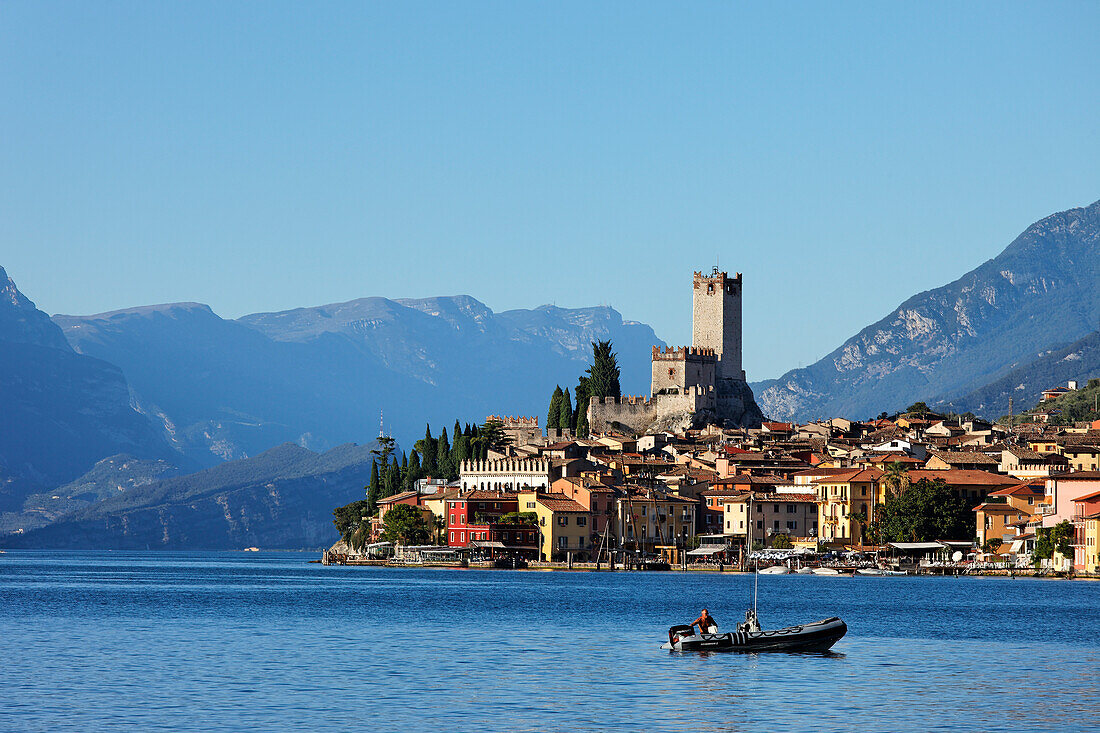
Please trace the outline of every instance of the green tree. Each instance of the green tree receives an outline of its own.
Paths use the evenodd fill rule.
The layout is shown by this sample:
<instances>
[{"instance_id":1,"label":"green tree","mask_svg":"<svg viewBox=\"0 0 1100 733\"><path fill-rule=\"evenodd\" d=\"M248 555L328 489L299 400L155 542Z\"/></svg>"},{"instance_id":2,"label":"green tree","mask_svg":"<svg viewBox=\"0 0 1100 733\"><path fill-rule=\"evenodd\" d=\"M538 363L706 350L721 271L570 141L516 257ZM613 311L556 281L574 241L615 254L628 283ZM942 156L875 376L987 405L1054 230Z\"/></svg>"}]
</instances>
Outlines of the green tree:
<instances>
[{"instance_id":1,"label":"green tree","mask_svg":"<svg viewBox=\"0 0 1100 733\"><path fill-rule=\"evenodd\" d=\"M563 392L559 407L559 425L565 427L573 425L573 408L568 388Z\"/></svg>"},{"instance_id":2,"label":"green tree","mask_svg":"<svg viewBox=\"0 0 1100 733\"><path fill-rule=\"evenodd\" d=\"M367 515L372 516L376 513L378 500L382 498L382 489L381 480L379 474L379 467L376 459L372 463L370 479L367 489L367 500L368 502Z\"/></svg>"},{"instance_id":3,"label":"green tree","mask_svg":"<svg viewBox=\"0 0 1100 733\"><path fill-rule=\"evenodd\" d=\"M425 437L421 440L417 441L414 447L421 455L421 463L423 471L427 475L438 475L438 470L436 461L437 455L437 448L435 439L431 435L430 425L426 425Z\"/></svg>"},{"instance_id":4,"label":"green tree","mask_svg":"<svg viewBox=\"0 0 1100 733\"><path fill-rule=\"evenodd\" d=\"M903 492L908 485L908 467L899 461L892 461L886 465L886 469L882 478L883 484L886 489L885 494L885 498L889 498L897 495Z\"/></svg>"},{"instance_id":5,"label":"green tree","mask_svg":"<svg viewBox=\"0 0 1100 733\"><path fill-rule=\"evenodd\" d=\"M973 516L965 501L955 496L942 479L929 480L925 478L910 486L906 491L887 499L882 512L881 536L884 542L951 540L971 539L973 535Z\"/></svg>"},{"instance_id":6,"label":"green tree","mask_svg":"<svg viewBox=\"0 0 1100 733\"><path fill-rule=\"evenodd\" d=\"M471 459L470 439L467 435L461 434L455 440L452 450L452 465L456 472L461 471L462 462Z\"/></svg>"},{"instance_id":7,"label":"green tree","mask_svg":"<svg viewBox=\"0 0 1100 733\"><path fill-rule=\"evenodd\" d=\"M420 457L418 452L414 450L408 460L408 470L404 473L403 480L403 486L405 490L411 490L415 484L415 481L423 477L424 473L422 470Z\"/></svg>"},{"instance_id":8,"label":"green tree","mask_svg":"<svg viewBox=\"0 0 1100 733\"><path fill-rule=\"evenodd\" d=\"M504 431L503 423L499 420L488 420L478 428L475 442L481 459L486 459L488 451L502 452L513 441Z\"/></svg>"},{"instance_id":9,"label":"green tree","mask_svg":"<svg viewBox=\"0 0 1100 733\"><path fill-rule=\"evenodd\" d=\"M612 343L609 339L592 342L593 354L593 364L587 369L588 379L588 396L603 397L613 397L617 398L621 396L620 381L620 372L617 362L617 356L612 350Z\"/></svg>"},{"instance_id":10,"label":"green tree","mask_svg":"<svg viewBox=\"0 0 1100 733\"><path fill-rule=\"evenodd\" d=\"M589 433L587 414L591 396L588 376L581 376L578 381L578 385L574 393L577 400L577 409L575 414L574 429L575 436L579 438L587 438Z\"/></svg>"},{"instance_id":11,"label":"green tree","mask_svg":"<svg viewBox=\"0 0 1100 733\"><path fill-rule=\"evenodd\" d=\"M561 404L563 393L560 385L556 385L555 389L552 395L548 411L546 427L548 431L563 427L560 421L561 409Z\"/></svg>"},{"instance_id":12,"label":"green tree","mask_svg":"<svg viewBox=\"0 0 1100 733\"><path fill-rule=\"evenodd\" d=\"M1002 538L992 537L985 541L982 546L982 551L987 554L996 554L1002 545L1004 544Z\"/></svg>"},{"instance_id":13,"label":"green tree","mask_svg":"<svg viewBox=\"0 0 1100 733\"><path fill-rule=\"evenodd\" d=\"M905 413L913 415L924 415L932 412L925 402L921 401L918 401L907 408Z\"/></svg>"},{"instance_id":14,"label":"green tree","mask_svg":"<svg viewBox=\"0 0 1100 733\"><path fill-rule=\"evenodd\" d=\"M1035 549L1032 555L1033 562L1037 565L1042 560L1052 560L1055 553L1072 559L1073 553L1072 543L1074 535L1073 525L1068 520L1064 520L1053 527L1041 527L1036 530L1036 542Z\"/></svg>"},{"instance_id":15,"label":"green tree","mask_svg":"<svg viewBox=\"0 0 1100 733\"><path fill-rule=\"evenodd\" d=\"M382 540L402 545L419 545L428 543L431 534L431 527L425 518L422 511L407 504L396 504L385 513L381 535Z\"/></svg>"},{"instance_id":16,"label":"green tree","mask_svg":"<svg viewBox=\"0 0 1100 733\"><path fill-rule=\"evenodd\" d=\"M347 542L363 520L363 517L371 515L368 509L369 500L364 499L333 509L335 527L343 540Z\"/></svg>"},{"instance_id":17,"label":"green tree","mask_svg":"<svg viewBox=\"0 0 1100 733\"><path fill-rule=\"evenodd\" d=\"M789 537L785 534L778 534L773 539L771 546L774 549L790 549L794 547Z\"/></svg>"},{"instance_id":18,"label":"green tree","mask_svg":"<svg viewBox=\"0 0 1100 733\"><path fill-rule=\"evenodd\" d=\"M439 477L449 481L454 480L458 476L451 459L451 449L446 428L443 428L440 437L437 441L437 450L436 461Z\"/></svg>"},{"instance_id":19,"label":"green tree","mask_svg":"<svg viewBox=\"0 0 1100 733\"><path fill-rule=\"evenodd\" d=\"M388 467L383 480L383 499L392 496L400 491L402 483L400 466L396 457L394 457L391 463Z\"/></svg>"},{"instance_id":20,"label":"green tree","mask_svg":"<svg viewBox=\"0 0 1100 733\"><path fill-rule=\"evenodd\" d=\"M380 466L388 466L390 457L396 449L396 441L391 436L380 436L377 440L377 447L370 451L378 462Z\"/></svg>"}]
</instances>

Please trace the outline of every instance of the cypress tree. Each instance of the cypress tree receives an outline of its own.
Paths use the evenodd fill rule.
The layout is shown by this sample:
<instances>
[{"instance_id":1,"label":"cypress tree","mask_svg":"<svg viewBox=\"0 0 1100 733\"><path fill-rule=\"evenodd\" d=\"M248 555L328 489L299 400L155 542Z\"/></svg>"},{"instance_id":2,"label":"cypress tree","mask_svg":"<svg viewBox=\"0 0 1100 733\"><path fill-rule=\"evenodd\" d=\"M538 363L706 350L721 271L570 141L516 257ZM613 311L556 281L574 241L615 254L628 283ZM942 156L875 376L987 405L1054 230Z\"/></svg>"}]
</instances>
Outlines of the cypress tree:
<instances>
[{"instance_id":1,"label":"cypress tree","mask_svg":"<svg viewBox=\"0 0 1100 733\"><path fill-rule=\"evenodd\" d=\"M617 356L612 350L612 341L602 341L592 342L593 352L593 364L588 368L590 396L620 398L621 392L619 380L620 372L617 362Z\"/></svg>"},{"instance_id":2,"label":"cypress tree","mask_svg":"<svg viewBox=\"0 0 1100 733\"><path fill-rule=\"evenodd\" d=\"M372 461L372 465L369 484L367 488L367 499L368 503L367 512L368 516L373 515L377 509L377 502L382 496L381 492L382 490L377 461Z\"/></svg>"},{"instance_id":3,"label":"cypress tree","mask_svg":"<svg viewBox=\"0 0 1100 733\"><path fill-rule=\"evenodd\" d=\"M414 450L409 457L408 462L408 469L405 475L404 485L406 490L410 490L414 487L415 481L423 477L423 474L419 454Z\"/></svg>"},{"instance_id":4,"label":"cypress tree","mask_svg":"<svg viewBox=\"0 0 1100 733\"><path fill-rule=\"evenodd\" d=\"M559 425L563 427L567 427L572 425L574 420L572 404L568 388L564 390L560 403Z\"/></svg>"},{"instance_id":5,"label":"cypress tree","mask_svg":"<svg viewBox=\"0 0 1100 733\"><path fill-rule=\"evenodd\" d=\"M589 404L591 396L588 377L582 376L579 378L577 387L575 393L577 400L577 409L575 414L573 423L574 433L577 437L587 437L587 408ZM583 422L585 429L585 434L581 435L581 428Z\"/></svg>"},{"instance_id":6,"label":"cypress tree","mask_svg":"<svg viewBox=\"0 0 1100 733\"><path fill-rule=\"evenodd\" d=\"M546 424L547 431L560 428L563 426L561 422L561 405L563 394L561 387L557 385L552 395L549 406Z\"/></svg>"},{"instance_id":7,"label":"cypress tree","mask_svg":"<svg viewBox=\"0 0 1100 733\"><path fill-rule=\"evenodd\" d=\"M457 442L458 437L463 434L461 430L459 421L456 419L453 429L452 435Z\"/></svg>"},{"instance_id":8,"label":"cypress tree","mask_svg":"<svg viewBox=\"0 0 1100 733\"><path fill-rule=\"evenodd\" d=\"M401 484L401 473L400 466L396 457L394 457L392 462L388 467L383 482L383 498L391 496L395 494L400 490Z\"/></svg>"},{"instance_id":9,"label":"cypress tree","mask_svg":"<svg viewBox=\"0 0 1100 733\"><path fill-rule=\"evenodd\" d=\"M440 473L440 477L450 481L455 473L451 459L451 450L446 429L444 427L440 437L437 441L437 454L436 459L437 467Z\"/></svg>"}]
</instances>

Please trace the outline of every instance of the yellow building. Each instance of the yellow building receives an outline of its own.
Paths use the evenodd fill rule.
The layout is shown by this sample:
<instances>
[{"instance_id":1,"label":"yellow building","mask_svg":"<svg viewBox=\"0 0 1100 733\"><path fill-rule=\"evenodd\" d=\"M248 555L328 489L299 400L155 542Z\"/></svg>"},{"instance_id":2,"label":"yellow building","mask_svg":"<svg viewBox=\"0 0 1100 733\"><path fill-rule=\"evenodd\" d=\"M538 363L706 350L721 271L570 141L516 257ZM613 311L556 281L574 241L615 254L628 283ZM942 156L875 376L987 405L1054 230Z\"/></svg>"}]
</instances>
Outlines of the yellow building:
<instances>
[{"instance_id":1,"label":"yellow building","mask_svg":"<svg viewBox=\"0 0 1100 733\"><path fill-rule=\"evenodd\" d=\"M533 491L520 491L518 497L519 512L534 512L538 517L539 541L539 559L544 561L551 560L565 560L570 552L575 560L586 560L596 548L590 513L584 506L562 494L550 494Z\"/></svg>"},{"instance_id":2,"label":"yellow building","mask_svg":"<svg viewBox=\"0 0 1100 733\"><path fill-rule=\"evenodd\" d=\"M1084 557L1083 569L1085 573L1094 574L1100 573L1100 512L1083 517L1083 535L1081 541Z\"/></svg>"},{"instance_id":3,"label":"yellow building","mask_svg":"<svg viewBox=\"0 0 1100 733\"><path fill-rule=\"evenodd\" d=\"M865 522L873 519L874 505L880 494L883 471L869 469L858 469L814 480L816 486L819 515L818 523L820 539L829 544L838 545L863 544L862 524L856 517L862 515Z\"/></svg>"},{"instance_id":4,"label":"yellow building","mask_svg":"<svg viewBox=\"0 0 1100 733\"><path fill-rule=\"evenodd\" d=\"M627 550L639 549L648 552L655 552L659 547L684 546L694 538L697 502L659 491L628 489L627 495L617 498L617 520L623 540L623 547Z\"/></svg>"}]
</instances>

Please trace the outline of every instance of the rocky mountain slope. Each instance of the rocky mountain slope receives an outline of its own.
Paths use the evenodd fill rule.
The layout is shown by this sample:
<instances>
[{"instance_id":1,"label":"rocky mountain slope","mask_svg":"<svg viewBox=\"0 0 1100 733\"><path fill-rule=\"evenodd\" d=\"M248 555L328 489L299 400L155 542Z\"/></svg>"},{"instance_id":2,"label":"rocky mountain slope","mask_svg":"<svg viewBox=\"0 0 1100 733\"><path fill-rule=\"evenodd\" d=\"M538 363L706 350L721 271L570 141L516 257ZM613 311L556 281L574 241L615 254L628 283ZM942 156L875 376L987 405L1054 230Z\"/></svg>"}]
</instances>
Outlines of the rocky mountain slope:
<instances>
[{"instance_id":1,"label":"rocky mountain slope","mask_svg":"<svg viewBox=\"0 0 1100 733\"><path fill-rule=\"evenodd\" d=\"M96 549L238 549L249 546L268 548L317 548L331 543L334 533L331 509L363 497L370 471L371 455L368 447L348 444L319 454L293 444L284 444L251 458L232 461L190 475L151 481L76 511L47 526L21 533L0 536L0 547Z\"/></svg>"},{"instance_id":2,"label":"rocky mountain slope","mask_svg":"<svg viewBox=\"0 0 1100 733\"><path fill-rule=\"evenodd\" d=\"M131 407L128 384L119 368L102 360L74 352L58 327L16 288L15 284L0 267L0 492L0 511L18 511L27 494L37 489L55 486L78 477L104 457L123 452L147 458L175 458L173 451L145 417Z\"/></svg>"},{"instance_id":3,"label":"rocky mountain slope","mask_svg":"<svg viewBox=\"0 0 1100 733\"><path fill-rule=\"evenodd\" d=\"M770 418L803 420L830 416L865 417L902 408L918 400L950 400L983 387L1056 344L1070 344L1095 329L1100 316L1100 201L1088 206L1054 214L1028 227L1002 253L950 284L909 298L896 311L858 333L816 364L752 386L761 407Z\"/></svg>"},{"instance_id":4,"label":"rocky mountain slope","mask_svg":"<svg viewBox=\"0 0 1100 733\"><path fill-rule=\"evenodd\" d=\"M1067 346L1045 351L1034 360L1016 367L1007 374L982 388L955 399L929 402L939 411L952 411L961 414L969 412L992 420L1009 413L1009 397L1013 398L1013 410L1017 415L1039 403L1043 390L1058 386L1065 386L1068 381L1073 380L1084 386L1090 378L1100 377L1100 331L1096 331Z\"/></svg>"},{"instance_id":5,"label":"rocky mountain slope","mask_svg":"<svg viewBox=\"0 0 1100 733\"><path fill-rule=\"evenodd\" d=\"M419 437L427 420L437 426L450 425L456 417L472 423L497 412L543 415L554 383L572 387L591 359L590 341L611 337L621 358L624 390L648 391L650 346L661 343L648 325L626 322L611 308L566 309L551 307L496 313L469 295L420 299L365 298L345 303L246 316L236 321L222 319L206 306L192 303L144 307L90 316L54 316L76 351L120 365L131 383L138 408L161 426L165 436L179 451L206 464L256 454L286 440L318 450L377 434L381 410L387 431L403 439Z\"/></svg>"}]
</instances>

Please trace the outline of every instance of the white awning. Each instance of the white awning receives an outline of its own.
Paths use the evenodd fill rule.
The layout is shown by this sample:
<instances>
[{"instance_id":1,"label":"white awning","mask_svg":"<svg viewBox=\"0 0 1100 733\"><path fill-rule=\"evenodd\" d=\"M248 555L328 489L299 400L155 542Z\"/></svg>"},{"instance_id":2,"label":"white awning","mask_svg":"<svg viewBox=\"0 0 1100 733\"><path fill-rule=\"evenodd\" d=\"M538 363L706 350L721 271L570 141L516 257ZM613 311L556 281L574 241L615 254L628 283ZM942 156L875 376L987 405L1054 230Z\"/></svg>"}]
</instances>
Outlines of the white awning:
<instances>
[{"instance_id":1,"label":"white awning","mask_svg":"<svg viewBox=\"0 0 1100 733\"><path fill-rule=\"evenodd\" d=\"M906 551L915 550L942 550L948 546L939 542L892 542L888 545L897 549Z\"/></svg>"},{"instance_id":2,"label":"white awning","mask_svg":"<svg viewBox=\"0 0 1100 733\"><path fill-rule=\"evenodd\" d=\"M1024 540L1014 540L1011 545L1010 552L1014 553L1018 553L1022 551L1024 547Z\"/></svg>"},{"instance_id":3,"label":"white awning","mask_svg":"<svg viewBox=\"0 0 1100 733\"><path fill-rule=\"evenodd\" d=\"M506 549L504 544L498 541L471 541L469 546L475 548L498 549Z\"/></svg>"},{"instance_id":4,"label":"white awning","mask_svg":"<svg viewBox=\"0 0 1100 733\"><path fill-rule=\"evenodd\" d=\"M727 547L723 545L703 545L698 548L687 552L686 554L690 556L707 556L726 551Z\"/></svg>"}]
</instances>

